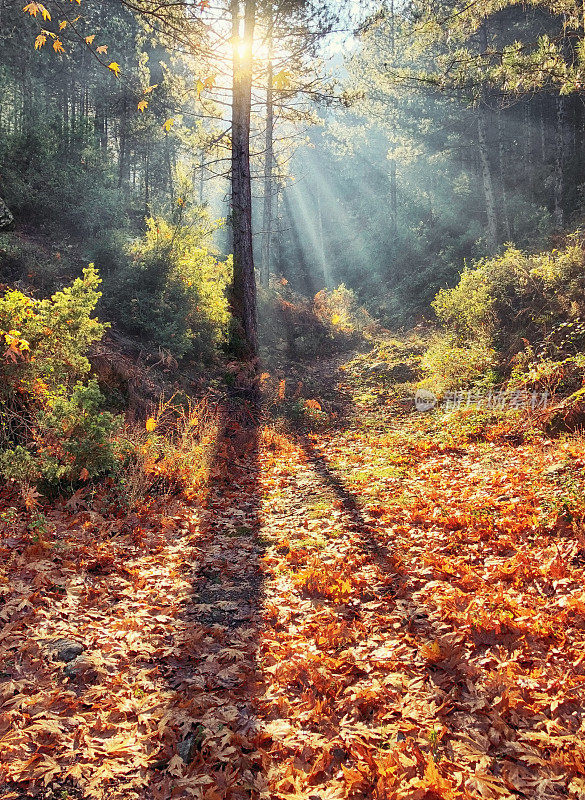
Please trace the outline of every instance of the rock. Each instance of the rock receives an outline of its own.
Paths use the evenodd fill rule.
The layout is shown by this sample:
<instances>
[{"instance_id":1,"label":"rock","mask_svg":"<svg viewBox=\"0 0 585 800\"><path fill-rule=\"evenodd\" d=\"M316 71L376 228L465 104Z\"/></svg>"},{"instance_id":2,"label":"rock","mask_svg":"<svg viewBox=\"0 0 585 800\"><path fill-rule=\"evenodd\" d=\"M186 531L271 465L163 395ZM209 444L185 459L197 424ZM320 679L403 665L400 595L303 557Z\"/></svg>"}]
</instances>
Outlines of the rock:
<instances>
[{"instance_id":1,"label":"rock","mask_svg":"<svg viewBox=\"0 0 585 800\"><path fill-rule=\"evenodd\" d=\"M205 729L202 725L197 724L192 733L188 734L178 745L177 749L177 753L186 764L190 763L195 756L196 752L200 751L205 737Z\"/></svg>"},{"instance_id":2,"label":"rock","mask_svg":"<svg viewBox=\"0 0 585 800\"><path fill-rule=\"evenodd\" d=\"M99 676L99 666L95 658L88 656L79 656L71 661L63 670L63 674L70 679L81 678L88 682L97 680Z\"/></svg>"},{"instance_id":3,"label":"rock","mask_svg":"<svg viewBox=\"0 0 585 800\"><path fill-rule=\"evenodd\" d=\"M4 231L9 230L12 228L14 222L14 218L10 210L2 198L0 196L0 231Z\"/></svg>"},{"instance_id":4,"label":"rock","mask_svg":"<svg viewBox=\"0 0 585 800\"><path fill-rule=\"evenodd\" d=\"M392 381L398 383L403 383L415 381L419 376L419 371L414 367L405 363L400 363L393 366L389 371L387 377Z\"/></svg>"},{"instance_id":5,"label":"rock","mask_svg":"<svg viewBox=\"0 0 585 800\"><path fill-rule=\"evenodd\" d=\"M72 661L82 654L85 648L80 642L71 639L64 638L60 639L56 639L49 642L50 649L53 653L55 659L67 663Z\"/></svg>"}]
</instances>

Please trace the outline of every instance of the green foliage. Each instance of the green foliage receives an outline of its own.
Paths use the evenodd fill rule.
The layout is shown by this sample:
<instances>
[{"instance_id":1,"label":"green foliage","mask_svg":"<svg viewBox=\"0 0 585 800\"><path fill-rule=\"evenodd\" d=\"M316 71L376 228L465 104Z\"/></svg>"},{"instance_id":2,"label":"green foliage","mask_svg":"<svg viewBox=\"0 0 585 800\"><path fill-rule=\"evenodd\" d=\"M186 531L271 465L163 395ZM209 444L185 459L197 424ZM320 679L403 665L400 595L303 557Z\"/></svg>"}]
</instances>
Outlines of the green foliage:
<instances>
[{"instance_id":1,"label":"green foliage","mask_svg":"<svg viewBox=\"0 0 585 800\"><path fill-rule=\"evenodd\" d=\"M77 130L70 139L64 141L59 131L56 120L48 120L42 116L37 123L23 131L2 137L0 141L0 160L2 164L3 196L15 217L17 226L57 234L72 234L81 239L107 229L123 226L126 218L122 194L116 186L107 154L100 151L90 134L89 126Z\"/></svg>"},{"instance_id":2,"label":"green foliage","mask_svg":"<svg viewBox=\"0 0 585 800\"><path fill-rule=\"evenodd\" d=\"M149 338L155 345L168 349L176 359L185 356L210 357L225 340L229 320L226 295L226 290L231 278L231 261L219 262L207 244L208 233L202 225L170 224L161 218L150 218L144 236L134 242L128 250L126 261L118 273L112 276L106 289L105 307L117 322L133 335Z\"/></svg>"},{"instance_id":3,"label":"green foliage","mask_svg":"<svg viewBox=\"0 0 585 800\"><path fill-rule=\"evenodd\" d=\"M582 350L585 343L585 324L581 317L585 312L585 281L582 234L578 232L569 237L564 247L547 252L528 254L509 246L501 256L483 260L464 270L458 284L437 294L432 306L444 328L423 356L422 364L429 385L439 390L490 384L508 378L512 387L530 386L550 394L576 392L582 384L585 366Z\"/></svg>"},{"instance_id":4,"label":"green foliage","mask_svg":"<svg viewBox=\"0 0 585 800\"><path fill-rule=\"evenodd\" d=\"M495 383L496 375L495 368L497 363L496 352L483 341L475 342L471 341L464 345L457 343L457 339L451 334L437 336L422 358L421 367L425 376L422 384L441 394L448 390L478 386L488 386Z\"/></svg>"},{"instance_id":5,"label":"green foliage","mask_svg":"<svg viewBox=\"0 0 585 800\"><path fill-rule=\"evenodd\" d=\"M0 332L5 348L0 359L0 415L3 424L0 440L0 473L6 478L54 487L65 481L87 479L111 470L114 465L114 447L112 437L119 424L114 416L100 410L103 398L95 381L81 382L91 368L86 354L90 345L102 337L106 327L91 315L100 297L98 273L91 264L72 285L46 299L34 300L17 291L7 292L0 300Z\"/></svg>"},{"instance_id":6,"label":"green foliage","mask_svg":"<svg viewBox=\"0 0 585 800\"><path fill-rule=\"evenodd\" d=\"M438 317L448 330L454 334L460 342L475 341L487 341L503 352L511 355L521 350L526 341L534 345L543 342L557 324L578 315L583 307L584 301L585 276L583 270L583 250L580 236L575 234L565 248L536 254L527 254L511 246L499 257L481 260L475 266L464 271L456 287L440 291L433 304Z\"/></svg>"}]
</instances>

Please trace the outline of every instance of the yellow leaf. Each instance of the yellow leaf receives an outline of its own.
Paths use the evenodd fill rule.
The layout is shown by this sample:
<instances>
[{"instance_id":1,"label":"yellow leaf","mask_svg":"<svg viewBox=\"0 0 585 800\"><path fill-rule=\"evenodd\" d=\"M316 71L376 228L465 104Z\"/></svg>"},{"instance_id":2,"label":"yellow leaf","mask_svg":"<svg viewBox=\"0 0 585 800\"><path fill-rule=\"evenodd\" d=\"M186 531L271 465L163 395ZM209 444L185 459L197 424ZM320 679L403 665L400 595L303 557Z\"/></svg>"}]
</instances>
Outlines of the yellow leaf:
<instances>
[{"instance_id":1,"label":"yellow leaf","mask_svg":"<svg viewBox=\"0 0 585 800\"><path fill-rule=\"evenodd\" d=\"M201 94L201 93L205 87L203 82L199 79L197 82L196 86L197 92L197 99L199 99Z\"/></svg>"},{"instance_id":2,"label":"yellow leaf","mask_svg":"<svg viewBox=\"0 0 585 800\"><path fill-rule=\"evenodd\" d=\"M68 24L67 20L64 20L59 23L59 29L60 31L64 29L67 25Z\"/></svg>"},{"instance_id":3,"label":"yellow leaf","mask_svg":"<svg viewBox=\"0 0 585 800\"><path fill-rule=\"evenodd\" d=\"M119 77L120 67L120 65L116 62L111 62L108 66L109 69L115 74L117 78Z\"/></svg>"},{"instance_id":4,"label":"yellow leaf","mask_svg":"<svg viewBox=\"0 0 585 800\"><path fill-rule=\"evenodd\" d=\"M108 45L102 45L96 48L96 52L100 54L103 54L107 53L108 47Z\"/></svg>"},{"instance_id":5,"label":"yellow leaf","mask_svg":"<svg viewBox=\"0 0 585 800\"><path fill-rule=\"evenodd\" d=\"M84 37L86 38L85 39L85 42L89 45L91 45L93 42L95 38L95 34Z\"/></svg>"},{"instance_id":6,"label":"yellow leaf","mask_svg":"<svg viewBox=\"0 0 585 800\"><path fill-rule=\"evenodd\" d=\"M40 49L46 42L47 37L43 34L39 34L36 38L35 40L35 44L34 45L35 49Z\"/></svg>"},{"instance_id":7,"label":"yellow leaf","mask_svg":"<svg viewBox=\"0 0 585 800\"><path fill-rule=\"evenodd\" d=\"M156 85L152 85L146 88L144 91L145 94L151 93L154 89L158 87L158 84L154 84Z\"/></svg>"},{"instance_id":8,"label":"yellow leaf","mask_svg":"<svg viewBox=\"0 0 585 800\"><path fill-rule=\"evenodd\" d=\"M280 91L284 90L289 86L290 82L290 74L287 70L283 69L274 76L273 80L273 84L276 89Z\"/></svg>"},{"instance_id":9,"label":"yellow leaf","mask_svg":"<svg viewBox=\"0 0 585 800\"><path fill-rule=\"evenodd\" d=\"M63 47L62 43L57 37L53 43L53 48L55 52L64 53L65 51Z\"/></svg>"},{"instance_id":10,"label":"yellow leaf","mask_svg":"<svg viewBox=\"0 0 585 800\"><path fill-rule=\"evenodd\" d=\"M206 89L211 89L214 87L215 83L216 75L212 75L208 77L204 80L204 85Z\"/></svg>"},{"instance_id":11,"label":"yellow leaf","mask_svg":"<svg viewBox=\"0 0 585 800\"><path fill-rule=\"evenodd\" d=\"M50 14L44 5L33 1L29 3L24 7L23 6L23 11L28 12L32 16L36 17L39 12L40 12L44 20L52 21Z\"/></svg>"},{"instance_id":12,"label":"yellow leaf","mask_svg":"<svg viewBox=\"0 0 585 800\"><path fill-rule=\"evenodd\" d=\"M153 417L149 417L146 422L145 428L146 427L147 432L152 432L156 429L157 425L156 421Z\"/></svg>"},{"instance_id":13,"label":"yellow leaf","mask_svg":"<svg viewBox=\"0 0 585 800\"><path fill-rule=\"evenodd\" d=\"M137 107L139 111L143 113L145 111L148 106L148 101L143 99L138 103Z\"/></svg>"},{"instance_id":14,"label":"yellow leaf","mask_svg":"<svg viewBox=\"0 0 585 800\"><path fill-rule=\"evenodd\" d=\"M425 660L431 663L436 663L443 660L443 653L439 644L436 640L433 640L431 644L423 644L420 648L421 654Z\"/></svg>"},{"instance_id":15,"label":"yellow leaf","mask_svg":"<svg viewBox=\"0 0 585 800\"><path fill-rule=\"evenodd\" d=\"M174 118L168 118L163 125L163 129L168 132L170 131L174 124Z\"/></svg>"}]
</instances>

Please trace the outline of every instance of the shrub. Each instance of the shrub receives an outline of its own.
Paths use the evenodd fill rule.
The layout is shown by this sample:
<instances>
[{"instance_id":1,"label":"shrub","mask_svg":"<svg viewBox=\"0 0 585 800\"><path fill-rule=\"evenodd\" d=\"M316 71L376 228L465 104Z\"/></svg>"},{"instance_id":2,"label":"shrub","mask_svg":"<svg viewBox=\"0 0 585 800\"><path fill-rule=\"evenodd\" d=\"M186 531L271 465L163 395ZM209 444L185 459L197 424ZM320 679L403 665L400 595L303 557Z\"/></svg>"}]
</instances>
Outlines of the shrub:
<instances>
[{"instance_id":1,"label":"shrub","mask_svg":"<svg viewBox=\"0 0 585 800\"><path fill-rule=\"evenodd\" d=\"M495 383L497 376L495 369L497 361L495 351L483 342L470 342L464 345L458 343L456 337L450 334L437 337L422 357L421 365L425 378L422 383L440 394L448 390L478 386L488 386Z\"/></svg>"},{"instance_id":2,"label":"shrub","mask_svg":"<svg viewBox=\"0 0 585 800\"><path fill-rule=\"evenodd\" d=\"M579 315L585 311L585 277L582 235L578 232L569 238L564 248L531 255L510 246L501 256L479 261L475 266L465 269L456 287L440 290L432 304L445 332L431 345L422 361L428 376L433 375L440 389L490 382L499 377L512 377L515 386L531 385L548 390L575 390L582 379L583 370L577 357L585 342L585 325Z\"/></svg>"},{"instance_id":3,"label":"shrub","mask_svg":"<svg viewBox=\"0 0 585 800\"><path fill-rule=\"evenodd\" d=\"M106 290L105 305L110 315L131 334L147 338L155 345L169 350L176 359L185 356L210 357L225 340L229 321L226 292L231 276L231 261L219 262L205 243L207 234L200 219L199 226L180 224L173 226L160 218L147 220L148 227L144 237L134 242L127 253L125 262L117 274L113 274Z\"/></svg>"},{"instance_id":4,"label":"shrub","mask_svg":"<svg viewBox=\"0 0 585 800\"><path fill-rule=\"evenodd\" d=\"M112 437L118 426L118 419L100 410L103 399L95 381L82 382L91 368L86 353L91 343L100 339L106 327L91 315L101 294L98 290L100 278L91 264L70 287L56 293L49 299L35 300L17 291L7 292L0 300L0 333L6 348L0 359L0 415L3 424L0 439L0 472L4 478L56 487L60 482L87 479L111 470L115 459Z\"/></svg>"},{"instance_id":5,"label":"shrub","mask_svg":"<svg viewBox=\"0 0 585 800\"><path fill-rule=\"evenodd\" d=\"M367 312L360 306L354 293L343 285L331 290L322 290L311 300L293 291L286 280L282 279L268 290L261 289L259 293L259 340L268 357L279 352L286 352L291 358L310 359L346 349L354 344L357 337L374 324Z\"/></svg>"},{"instance_id":6,"label":"shrub","mask_svg":"<svg viewBox=\"0 0 585 800\"><path fill-rule=\"evenodd\" d=\"M512 354L522 349L525 339L533 343L542 341L557 323L576 316L583 310L585 281L583 249L579 234L575 234L564 249L530 255L511 246L499 257L479 261L474 267L465 269L456 287L440 290L433 303L433 307L440 321L461 341L488 341L503 353Z\"/></svg>"},{"instance_id":7,"label":"shrub","mask_svg":"<svg viewBox=\"0 0 585 800\"><path fill-rule=\"evenodd\" d=\"M358 332L362 333L368 328L374 328L374 322L366 310L360 305L354 292L343 284L332 290L325 289L318 292L314 299L314 309L318 318L335 330L348 334Z\"/></svg>"}]
</instances>

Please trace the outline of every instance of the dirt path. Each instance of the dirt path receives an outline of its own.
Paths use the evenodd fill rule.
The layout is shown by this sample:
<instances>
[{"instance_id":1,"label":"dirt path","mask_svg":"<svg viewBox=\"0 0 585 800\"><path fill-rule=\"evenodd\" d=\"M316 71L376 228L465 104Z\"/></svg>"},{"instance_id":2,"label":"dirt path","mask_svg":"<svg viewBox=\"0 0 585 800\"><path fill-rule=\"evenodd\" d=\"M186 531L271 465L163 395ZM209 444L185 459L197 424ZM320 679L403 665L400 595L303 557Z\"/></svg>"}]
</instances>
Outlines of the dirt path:
<instances>
[{"instance_id":1,"label":"dirt path","mask_svg":"<svg viewBox=\"0 0 585 800\"><path fill-rule=\"evenodd\" d=\"M205 495L189 506L182 502L115 527L85 509L48 519L58 530L16 554L4 540L3 673L0 730L5 787L3 797L206 798L435 800L439 798L585 798L585 594L583 590L585 543L577 516L585 449L580 438L549 443L537 438L514 446L494 432L472 442L464 418L448 436L418 419L387 414L369 388L330 367L320 397L322 411L309 407L303 424L241 427L226 421L210 466L211 481ZM74 639L85 648L79 658L64 663L55 640Z\"/></svg>"}]
</instances>

